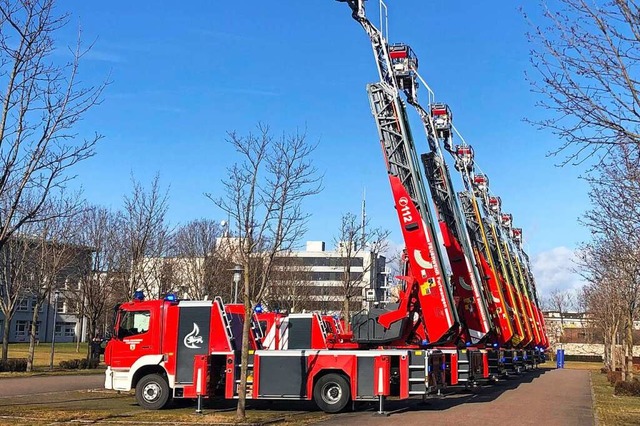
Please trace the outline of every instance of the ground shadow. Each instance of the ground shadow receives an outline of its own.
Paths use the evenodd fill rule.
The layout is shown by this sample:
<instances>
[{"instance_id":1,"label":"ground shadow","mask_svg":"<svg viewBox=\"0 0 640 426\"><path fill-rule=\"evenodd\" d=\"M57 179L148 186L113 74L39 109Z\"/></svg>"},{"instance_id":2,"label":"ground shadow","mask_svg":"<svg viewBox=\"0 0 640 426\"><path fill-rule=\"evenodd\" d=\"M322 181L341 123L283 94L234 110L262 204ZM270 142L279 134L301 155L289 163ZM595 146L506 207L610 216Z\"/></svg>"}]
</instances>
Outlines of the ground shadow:
<instances>
[{"instance_id":1,"label":"ground shadow","mask_svg":"<svg viewBox=\"0 0 640 426\"><path fill-rule=\"evenodd\" d=\"M446 410L462 404L473 403L485 403L496 399L505 392L515 389L523 384L532 382L550 370L544 367L533 370L528 370L517 376L513 375L500 379L496 382L484 383L470 391L461 386L448 387L441 396L431 396L424 400L413 398L409 400L398 400L390 399L386 401L385 406L386 411L415 411L428 410L433 411ZM302 411L307 412L320 411L313 401L277 400L247 400L247 409L266 412L271 411L281 413ZM210 412L235 410L237 400L206 400L203 407ZM355 402L354 407L356 412L376 411L378 406L376 402ZM179 407L185 407L184 403L179 403ZM185 404L193 405L193 400Z\"/></svg>"}]
</instances>

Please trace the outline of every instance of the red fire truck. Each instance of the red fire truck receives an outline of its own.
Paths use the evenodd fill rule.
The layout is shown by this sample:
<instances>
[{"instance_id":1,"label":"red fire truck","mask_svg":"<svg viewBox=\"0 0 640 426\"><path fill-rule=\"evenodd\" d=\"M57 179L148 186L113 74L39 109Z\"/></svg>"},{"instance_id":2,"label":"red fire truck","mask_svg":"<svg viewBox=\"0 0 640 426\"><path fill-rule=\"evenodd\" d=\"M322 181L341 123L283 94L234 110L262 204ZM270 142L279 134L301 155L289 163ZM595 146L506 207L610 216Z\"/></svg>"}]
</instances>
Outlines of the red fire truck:
<instances>
[{"instance_id":1,"label":"red fire truck","mask_svg":"<svg viewBox=\"0 0 640 426\"><path fill-rule=\"evenodd\" d=\"M148 409L159 409L166 406L172 398L237 398L240 379L240 334L242 317L228 313L220 298L210 301L179 301L174 298L144 301L139 298L118 306L114 333L105 350L105 388L122 391L135 389L136 399L141 406ZM250 355L247 391L249 399L314 400L320 409L331 413L340 411L353 401L383 401L385 397L393 396L403 399L416 395L426 395L444 384L445 376L444 356L440 351L420 349L381 349L377 350L336 348L327 338L328 334L321 317L316 314L300 314L286 317L286 349L277 350L261 349L260 336L252 335L255 345Z\"/></svg>"}]
</instances>

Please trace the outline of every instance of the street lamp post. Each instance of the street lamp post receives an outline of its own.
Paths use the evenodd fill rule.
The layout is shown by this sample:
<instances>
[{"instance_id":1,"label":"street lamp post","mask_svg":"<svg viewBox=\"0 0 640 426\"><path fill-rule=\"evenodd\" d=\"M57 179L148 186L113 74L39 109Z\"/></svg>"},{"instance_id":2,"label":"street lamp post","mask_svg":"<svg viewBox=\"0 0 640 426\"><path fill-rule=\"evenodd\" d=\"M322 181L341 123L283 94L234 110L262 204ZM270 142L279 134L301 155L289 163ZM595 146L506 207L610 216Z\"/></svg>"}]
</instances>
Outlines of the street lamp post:
<instances>
[{"instance_id":1,"label":"street lamp post","mask_svg":"<svg viewBox=\"0 0 640 426\"><path fill-rule=\"evenodd\" d=\"M241 265L236 264L233 269L232 271L234 272L233 277L233 281L235 285L234 299L234 303L237 303L238 287L238 285L241 280L243 270Z\"/></svg>"},{"instance_id":2,"label":"street lamp post","mask_svg":"<svg viewBox=\"0 0 640 426\"><path fill-rule=\"evenodd\" d=\"M54 357L55 349L55 340L56 324L58 305L58 300L60 292L56 289L54 293L54 314L53 319L52 336L50 354L50 360L49 367L51 371L53 368Z\"/></svg>"}]
</instances>

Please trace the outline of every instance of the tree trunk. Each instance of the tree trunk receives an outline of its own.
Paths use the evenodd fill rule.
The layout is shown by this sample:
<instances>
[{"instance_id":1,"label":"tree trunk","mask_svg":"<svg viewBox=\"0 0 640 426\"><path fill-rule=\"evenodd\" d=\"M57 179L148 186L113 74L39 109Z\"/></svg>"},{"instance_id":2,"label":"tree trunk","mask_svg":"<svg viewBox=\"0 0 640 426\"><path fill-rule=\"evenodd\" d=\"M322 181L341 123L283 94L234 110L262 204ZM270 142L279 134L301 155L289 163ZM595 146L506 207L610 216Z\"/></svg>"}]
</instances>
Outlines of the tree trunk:
<instances>
[{"instance_id":1,"label":"tree trunk","mask_svg":"<svg viewBox=\"0 0 640 426\"><path fill-rule=\"evenodd\" d=\"M616 369L618 365L618 361L616 358L616 334L618 334L616 329L614 328L611 334L611 371L616 371Z\"/></svg>"},{"instance_id":2,"label":"tree trunk","mask_svg":"<svg viewBox=\"0 0 640 426\"><path fill-rule=\"evenodd\" d=\"M81 291L80 303L78 303L78 308L79 330L79 335L76 340L76 353L79 353L80 349L80 344L83 336L84 312L84 291ZM87 341L91 342L93 335L89 335ZM90 343L89 346L90 348Z\"/></svg>"},{"instance_id":3,"label":"tree trunk","mask_svg":"<svg viewBox=\"0 0 640 426\"><path fill-rule=\"evenodd\" d=\"M615 371L612 367L611 350L611 342L609 337L609 333L605 331L603 334L604 342L603 359L604 367L611 371Z\"/></svg>"},{"instance_id":4,"label":"tree trunk","mask_svg":"<svg viewBox=\"0 0 640 426\"><path fill-rule=\"evenodd\" d=\"M11 317L9 317L5 316L4 324L3 328L2 351L2 361L7 361L8 355L9 332L10 332Z\"/></svg>"},{"instance_id":5,"label":"tree trunk","mask_svg":"<svg viewBox=\"0 0 640 426\"><path fill-rule=\"evenodd\" d=\"M347 334L350 330L350 301L348 296L345 296L345 298L343 304L343 314L345 327L345 331Z\"/></svg>"},{"instance_id":6,"label":"tree trunk","mask_svg":"<svg viewBox=\"0 0 640 426\"><path fill-rule=\"evenodd\" d=\"M249 335L251 320L252 309L249 297L250 288L249 279L249 262L247 262L244 267L244 290L243 294L244 308L244 321L242 333L241 367L240 376L240 387L238 393L238 400L236 416L237 421L244 422L246 418L246 408L248 360L249 344Z\"/></svg>"},{"instance_id":7,"label":"tree trunk","mask_svg":"<svg viewBox=\"0 0 640 426\"><path fill-rule=\"evenodd\" d=\"M626 375L626 381L632 381L633 379L633 317L630 313L627 319L625 338L625 351L626 357L625 361Z\"/></svg>"},{"instance_id":8,"label":"tree trunk","mask_svg":"<svg viewBox=\"0 0 640 426\"><path fill-rule=\"evenodd\" d=\"M627 378L627 365L626 361L628 352L628 348L625 344L624 346L623 359L621 371L621 380L626 382Z\"/></svg>"},{"instance_id":9,"label":"tree trunk","mask_svg":"<svg viewBox=\"0 0 640 426\"><path fill-rule=\"evenodd\" d=\"M27 364L26 371L29 372L33 371L33 364L35 351L36 337L36 332L37 324L39 316L39 309L41 304L38 300L34 308L30 330L29 337L29 347L27 359Z\"/></svg>"},{"instance_id":10,"label":"tree trunk","mask_svg":"<svg viewBox=\"0 0 640 426\"><path fill-rule=\"evenodd\" d=\"M91 352L93 341L94 343L95 331L94 320L91 318L87 318L87 330L88 328L87 338L88 342L87 347L86 358L88 362L91 359L92 351Z\"/></svg>"},{"instance_id":11,"label":"tree trunk","mask_svg":"<svg viewBox=\"0 0 640 426\"><path fill-rule=\"evenodd\" d=\"M623 331L622 345L623 353L621 373L621 381L627 381L628 373L628 363L629 349L626 343L626 336L628 328L628 324L626 319L625 319Z\"/></svg>"}]
</instances>

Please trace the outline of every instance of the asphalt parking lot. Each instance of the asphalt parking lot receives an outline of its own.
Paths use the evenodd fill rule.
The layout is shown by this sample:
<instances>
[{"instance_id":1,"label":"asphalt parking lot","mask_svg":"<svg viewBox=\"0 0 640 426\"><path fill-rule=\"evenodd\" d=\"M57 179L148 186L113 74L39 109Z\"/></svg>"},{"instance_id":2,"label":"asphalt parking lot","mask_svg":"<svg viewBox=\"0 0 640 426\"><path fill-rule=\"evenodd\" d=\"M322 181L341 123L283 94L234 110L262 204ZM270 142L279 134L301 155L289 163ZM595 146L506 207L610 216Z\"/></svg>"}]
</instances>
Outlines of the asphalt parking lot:
<instances>
[{"instance_id":1,"label":"asphalt parking lot","mask_svg":"<svg viewBox=\"0 0 640 426\"><path fill-rule=\"evenodd\" d=\"M309 402L272 402L268 401L248 402L249 422L253 424L294 424L391 426L396 425L419 424L455 425L465 422L482 423L510 417L516 424L531 425L594 425L589 372L585 370L560 370L540 369L488 386L484 386L472 393L452 388L444 398L430 398L424 402L417 400L387 402L386 409L394 412L389 416L376 416L377 404L358 404L357 411L333 415L328 415L319 411ZM0 424L50 424L63 423L126 424L233 424L236 404L232 401L206 403L203 415L195 414L194 401L183 401L168 409L157 411L146 411L137 406L132 393L118 393L102 389L102 375L82 376L52 376L12 379L0 378Z\"/></svg>"}]
</instances>

